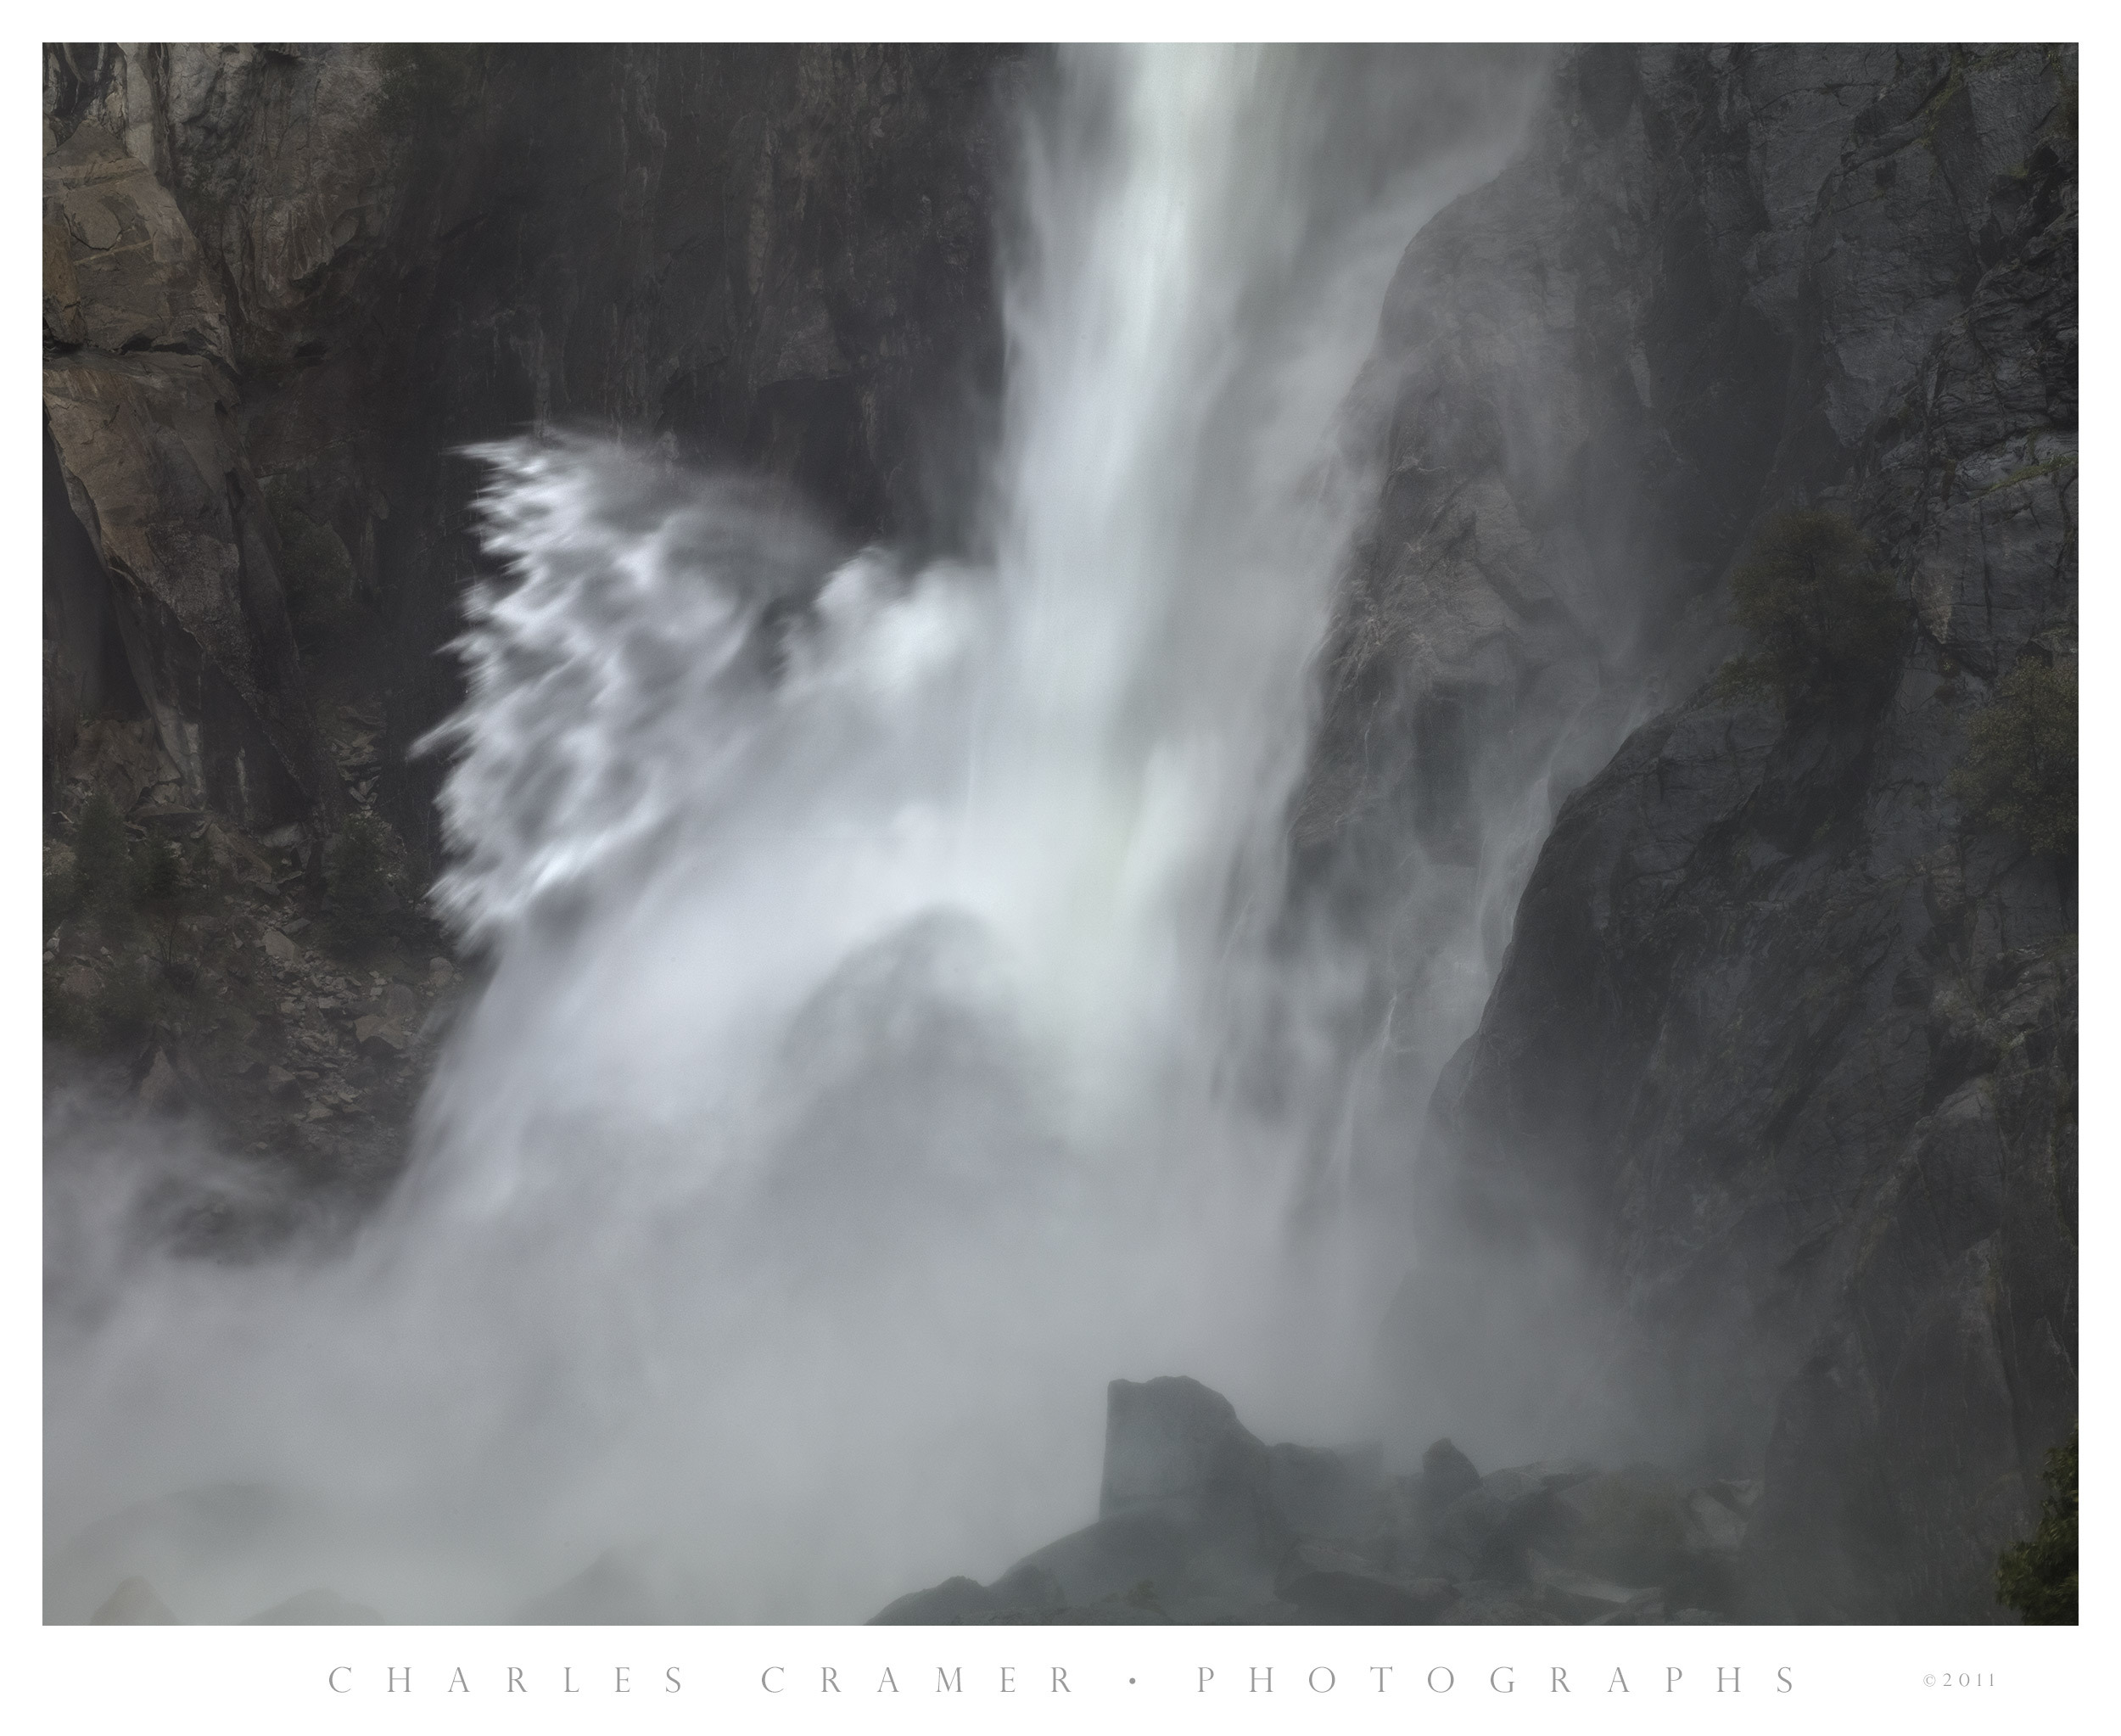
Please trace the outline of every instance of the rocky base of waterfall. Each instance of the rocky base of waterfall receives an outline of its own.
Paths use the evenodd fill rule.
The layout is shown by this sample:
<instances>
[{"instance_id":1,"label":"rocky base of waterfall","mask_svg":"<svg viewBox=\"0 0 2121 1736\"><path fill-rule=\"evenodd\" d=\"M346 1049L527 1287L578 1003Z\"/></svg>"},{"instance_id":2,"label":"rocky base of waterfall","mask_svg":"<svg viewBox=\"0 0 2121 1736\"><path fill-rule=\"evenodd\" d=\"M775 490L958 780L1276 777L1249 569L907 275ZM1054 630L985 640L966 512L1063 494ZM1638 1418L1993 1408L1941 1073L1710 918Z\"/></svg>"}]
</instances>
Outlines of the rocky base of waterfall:
<instances>
[{"instance_id":1,"label":"rocky base of waterfall","mask_svg":"<svg viewBox=\"0 0 2121 1736\"><path fill-rule=\"evenodd\" d=\"M44 839L43 995L47 1100L54 1128L107 1145L134 1118L188 1125L204 1145L256 1170L257 1188L220 1189L193 1213L187 1240L245 1244L322 1217L355 1221L403 1170L406 1132L440 1035L465 988L439 931L418 913L418 893L400 860L383 864L387 922L361 944L345 944L316 836L293 826L260 837L186 802L182 781L147 722L104 719L84 728L64 768L59 803ZM374 731L355 715L332 715L326 733L361 816L373 787ZM158 893L140 892L141 875L159 855L172 882ZM113 835L86 843L82 826L98 804ZM72 1143L63 1136L47 1144L62 1155Z\"/></svg>"},{"instance_id":2,"label":"rocky base of waterfall","mask_svg":"<svg viewBox=\"0 0 2121 1736\"><path fill-rule=\"evenodd\" d=\"M1545 1461L1481 1471L1447 1438L1430 1446L1417 1472L1385 1475L1379 1449L1267 1446L1243 1426L1228 1400L1189 1378L1111 1383L1100 1513L1095 1523L1033 1552L990 1585L959 1576L897 1599L872 1619L872 1625L1148 1624L1592 1625L1714 1624L1735 1618L1739 1552L1762 1487L1757 1481L1693 1485L1652 1464L1606 1469L1582 1461Z\"/></svg>"}]
</instances>

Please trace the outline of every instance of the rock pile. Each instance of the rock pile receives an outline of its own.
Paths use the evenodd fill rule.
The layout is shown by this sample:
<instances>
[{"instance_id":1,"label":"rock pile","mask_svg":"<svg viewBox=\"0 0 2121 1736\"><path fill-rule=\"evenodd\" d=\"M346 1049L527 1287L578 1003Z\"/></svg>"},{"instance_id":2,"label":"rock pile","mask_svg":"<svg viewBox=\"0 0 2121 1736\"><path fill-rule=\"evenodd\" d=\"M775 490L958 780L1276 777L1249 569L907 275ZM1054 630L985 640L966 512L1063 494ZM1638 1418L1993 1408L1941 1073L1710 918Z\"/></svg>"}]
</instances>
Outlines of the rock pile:
<instances>
[{"instance_id":1,"label":"rock pile","mask_svg":"<svg viewBox=\"0 0 2121 1736\"><path fill-rule=\"evenodd\" d=\"M1100 1512L1096 1522L1032 1554L989 1586L960 1576L895 1600L872 1624L1162 1623L1581 1624L1716 1623L1734 1606L1736 1562L1760 1485L1726 1481L1691 1487L1655 1465L1603 1470L1585 1462L1542 1462L1481 1473L1448 1439L1434 1443L1414 1473L1386 1476L1375 1447L1342 1451L1263 1444L1241 1425L1228 1401L1189 1378L1111 1382Z\"/></svg>"}]
</instances>

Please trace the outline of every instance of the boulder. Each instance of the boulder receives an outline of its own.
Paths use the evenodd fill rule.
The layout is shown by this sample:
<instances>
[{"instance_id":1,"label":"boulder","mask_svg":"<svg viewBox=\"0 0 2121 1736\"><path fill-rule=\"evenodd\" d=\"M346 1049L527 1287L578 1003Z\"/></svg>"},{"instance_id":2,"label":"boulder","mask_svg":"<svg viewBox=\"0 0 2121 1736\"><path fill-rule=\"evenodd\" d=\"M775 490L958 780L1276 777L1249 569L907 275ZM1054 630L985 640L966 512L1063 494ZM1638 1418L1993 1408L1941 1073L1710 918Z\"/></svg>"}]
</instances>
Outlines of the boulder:
<instances>
[{"instance_id":1,"label":"boulder","mask_svg":"<svg viewBox=\"0 0 2121 1736\"><path fill-rule=\"evenodd\" d=\"M1481 1479L1480 1489L1497 1506L1478 1503L1481 1513L1500 1513L1501 1554L1491 1551L1486 1560L1491 1567L1517 1559L1508 1551L1564 1537L1574 1525L1573 1516L1562 1508L1558 1498L1565 1491L1594 1478L1595 1468L1584 1460L1543 1461L1499 1470Z\"/></svg>"},{"instance_id":2,"label":"boulder","mask_svg":"<svg viewBox=\"0 0 2121 1736\"><path fill-rule=\"evenodd\" d=\"M1347 1537L1359 1532L1379 1493L1378 1453L1374 1448L1335 1451L1284 1445L1270 1450L1241 1425L1228 1400L1190 1378L1164 1377L1141 1383L1115 1380L1108 1388L1107 1434L1099 1520L1027 1556L996 1590L1020 1575L1038 1574L1073 1612L1113 1599L1154 1599L1159 1621L1169 1609L1257 1609L1271 1603L1274 1572L1300 1530Z\"/></svg>"},{"instance_id":3,"label":"boulder","mask_svg":"<svg viewBox=\"0 0 2121 1736\"><path fill-rule=\"evenodd\" d=\"M355 1044L364 1054L378 1057L402 1055L409 1046L411 1038L400 1026L383 1016L362 1016L355 1022Z\"/></svg>"},{"instance_id":4,"label":"boulder","mask_svg":"<svg viewBox=\"0 0 2121 1736\"><path fill-rule=\"evenodd\" d=\"M1524 1510L1557 1493L1587 1481L1597 1475L1596 1467L1585 1460L1540 1461L1497 1470L1482 1480L1484 1485L1514 1511Z\"/></svg>"},{"instance_id":5,"label":"boulder","mask_svg":"<svg viewBox=\"0 0 2121 1736\"><path fill-rule=\"evenodd\" d=\"M1733 1486L1724 1484L1693 1490L1685 1497L1686 1546L1695 1553L1736 1558L1742 1548L1747 1529L1748 1510L1719 1492Z\"/></svg>"},{"instance_id":6,"label":"boulder","mask_svg":"<svg viewBox=\"0 0 2121 1736\"><path fill-rule=\"evenodd\" d=\"M1461 1495L1479 1485L1481 1478L1469 1459L1447 1437L1435 1442L1424 1453L1422 1473L1424 1494L1432 1511L1440 1511Z\"/></svg>"},{"instance_id":7,"label":"boulder","mask_svg":"<svg viewBox=\"0 0 2121 1736\"><path fill-rule=\"evenodd\" d=\"M1377 1498L1381 1481L1381 1453L1376 1446L1345 1449L1315 1448L1284 1443L1269 1448L1269 1492L1276 1513L1289 1530L1300 1535L1324 1537L1352 1538L1363 1530Z\"/></svg>"},{"instance_id":8,"label":"boulder","mask_svg":"<svg viewBox=\"0 0 2121 1736\"><path fill-rule=\"evenodd\" d=\"M1266 1447L1239 1422L1230 1402L1190 1378L1173 1375L1141 1383L1114 1380L1108 1388L1108 1422L1100 1510L1101 1520L1150 1514L1164 1516L1233 1550L1247 1555L1276 1554L1284 1530L1272 1500L1272 1460Z\"/></svg>"},{"instance_id":9,"label":"boulder","mask_svg":"<svg viewBox=\"0 0 2121 1736\"><path fill-rule=\"evenodd\" d=\"M956 1625L1049 1615L1060 1611L1067 1601L1060 1583L1052 1574L1033 1564L1023 1562L987 1587L962 1576L955 1576L932 1588L899 1598L871 1619L867 1625Z\"/></svg>"},{"instance_id":10,"label":"boulder","mask_svg":"<svg viewBox=\"0 0 2121 1736\"><path fill-rule=\"evenodd\" d=\"M1415 1564L1425 1550L1430 1513L1425 1477L1419 1472L1382 1480L1371 1501L1355 1546L1360 1554L1390 1572Z\"/></svg>"},{"instance_id":11,"label":"boulder","mask_svg":"<svg viewBox=\"0 0 2121 1736\"><path fill-rule=\"evenodd\" d=\"M262 944L268 957L278 964L289 965L298 963L301 957L301 949L293 939L276 928L268 928L264 933Z\"/></svg>"},{"instance_id":12,"label":"boulder","mask_svg":"<svg viewBox=\"0 0 2121 1736\"><path fill-rule=\"evenodd\" d=\"M1520 1576L1522 1550L1513 1526L1514 1513L1509 1504L1484 1485L1475 1484L1435 1513L1430 1525L1422 1563L1426 1570L1455 1579L1491 1576L1511 1580Z\"/></svg>"},{"instance_id":13,"label":"boulder","mask_svg":"<svg viewBox=\"0 0 2121 1736\"><path fill-rule=\"evenodd\" d=\"M1064 1604L1075 1607L1125 1594L1146 1583L1180 1594L1239 1586L1263 1591L1271 1577L1271 1564L1261 1561L1255 1552L1232 1549L1210 1530L1168 1511L1145 1509L1105 1518L1040 1548L1011 1569L1011 1576L1033 1570L1048 1576L1060 1588Z\"/></svg>"},{"instance_id":14,"label":"boulder","mask_svg":"<svg viewBox=\"0 0 2121 1736\"><path fill-rule=\"evenodd\" d=\"M1675 1478L1654 1466L1638 1465L1581 1480L1556 1495L1556 1504L1568 1532L1564 1559L1571 1566L1615 1582L1634 1585L1668 1583L1687 1573L1686 1556L1693 1527L1685 1495Z\"/></svg>"},{"instance_id":15,"label":"boulder","mask_svg":"<svg viewBox=\"0 0 2121 1736\"><path fill-rule=\"evenodd\" d=\"M1048 1610L1060 1606L1066 1600L1061 1587L1054 1576L1033 1564L1019 1564L987 1588L999 1610Z\"/></svg>"},{"instance_id":16,"label":"boulder","mask_svg":"<svg viewBox=\"0 0 2121 1736\"><path fill-rule=\"evenodd\" d=\"M1529 1575L1537 1607L1567 1621L1587 1624L1618 1624L1662 1619L1665 1597L1660 1588L1626 1586L1557 1563L1533 1551L1528 1558Z\"/></svg>"},{"instance_id":17,"label":"boulder","mask_svg":"<svg viewBox=\"0 0 2121 1736\"><path fill-rule=\"evenodd\" d=\"M957 1576L929 1588L901 1596L870 1619L867 1625L947 1625L962 1623L969 1618L994 1614L997 1606L988 1589L967 1576Z\"/></svg>"}]
</instances>

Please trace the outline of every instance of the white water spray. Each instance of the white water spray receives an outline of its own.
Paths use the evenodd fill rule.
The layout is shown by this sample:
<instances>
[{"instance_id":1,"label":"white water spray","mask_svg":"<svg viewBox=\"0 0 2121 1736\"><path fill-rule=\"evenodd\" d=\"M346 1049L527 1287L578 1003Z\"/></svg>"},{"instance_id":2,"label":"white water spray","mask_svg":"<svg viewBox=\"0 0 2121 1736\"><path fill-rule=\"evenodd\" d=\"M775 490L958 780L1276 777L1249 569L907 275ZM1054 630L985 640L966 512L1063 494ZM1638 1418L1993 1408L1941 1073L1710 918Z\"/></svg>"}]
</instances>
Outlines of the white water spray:
<instances>
[{"instance_id":1,"label":"white water spray","mask_svg":"<svg viewBox=\"0 0 2121 1736\"><path fill-rule=\"evenodd\" d=\"M1367 1423L1357 1370L1390 1281L1329 1241L1292 1255L1286 1218L1318 1125L1286 959L1271 955L1287 805L1306 751L1307 675L1367 484L1333 441L1393 265L1418 225L1495 159L1433 154L1320 216L1330 94L1304 62L1222 50L1072 57L1026 153L1022 253L1006 292L1010 373L990 568L903 569L882 550L843 558L781 501L601 440L550 436L486 447L485 541L510 575L475 598L443 809L456 856L439 898L494 966L423 1106L417 1169L351 1254L321 1268L143 1265L80 1328L55 1328L47 1403L53 1533L171 1488L255 1485L242 1548L168 1544L155 1584L195 1619L232 1619L319 1580L400 1620L501 1620L600 1559L553 1615L604 1607L674 1620L861 1619L895 1593L957 1571L983 1576L1093 1515L1106 1380L1187 1371L1221 1388L1270 1434L1351 1435ZM107 1593L94 1551L53 1571L53 1618ZM1297 1087L1262 1093L1247 1072L1271 1065Z\"/></svg>"}]
</instances>

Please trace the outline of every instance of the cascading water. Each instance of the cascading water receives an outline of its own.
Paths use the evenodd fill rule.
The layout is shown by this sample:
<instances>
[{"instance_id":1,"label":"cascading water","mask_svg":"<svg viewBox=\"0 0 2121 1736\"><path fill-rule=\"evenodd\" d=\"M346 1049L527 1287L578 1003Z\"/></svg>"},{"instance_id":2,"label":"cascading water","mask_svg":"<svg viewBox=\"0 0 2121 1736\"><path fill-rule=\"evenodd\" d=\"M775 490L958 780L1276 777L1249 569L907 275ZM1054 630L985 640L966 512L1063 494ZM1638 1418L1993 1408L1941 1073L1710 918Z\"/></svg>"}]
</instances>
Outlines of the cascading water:
<instances>
[{"instance_id":1,"label":"cascading water","mask_svg":"<svg viewBox=\"0 0 2121 1736\"><path fill-rule=\"evenodd\" d=\"M903 1589L958 1571L983 1576L1091 1515L1107 1379L1188 1371L1228 1392L1256 1427L1321 1437L1362 1428L1361 1364L1391 1280L1329 1235L1291 1245L1290 1206L1313 1159L1329 1065L1307 1009L1330 1001L1332 962L1275 945L1286 805L1304 762L1307 669L1368 479L1333 439L1399 252L1441 203L1495 166L1505 124L1469 143L1353 164L1325 61L1224 50L1071 55L1027 140L989 562L908 570L879 549L846 557L772 494L596 439L547 434L485 447L484 540L509 576L478 594L462 646L470 692L434 744L453 760L442 804L456 856L438 899L492 966L423 1107L417 1168L348 1256L232 1270L142 1255L53 1313L48 1385L48 1517L55 1538L131 1501L207 1487L238 1520L177 1524L148 1572L199 1619L230 1619L318 1581L401 1620L499 1619L597 1562L547 1613L720 1620L859 1619ZM92 1547L52 1569L52 1618L76 1619L109 1588ZM103 1218L76 1212L65 1246L87 1245Z\"/></svg>"}]
</instances>

